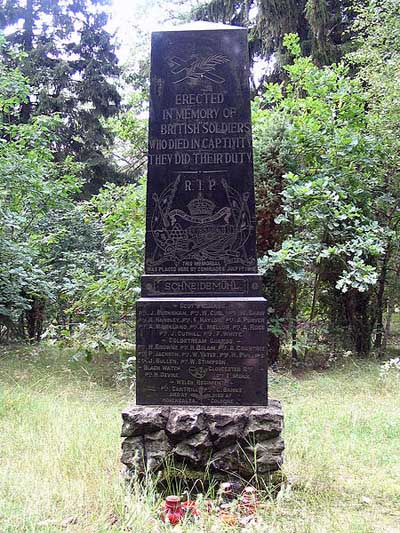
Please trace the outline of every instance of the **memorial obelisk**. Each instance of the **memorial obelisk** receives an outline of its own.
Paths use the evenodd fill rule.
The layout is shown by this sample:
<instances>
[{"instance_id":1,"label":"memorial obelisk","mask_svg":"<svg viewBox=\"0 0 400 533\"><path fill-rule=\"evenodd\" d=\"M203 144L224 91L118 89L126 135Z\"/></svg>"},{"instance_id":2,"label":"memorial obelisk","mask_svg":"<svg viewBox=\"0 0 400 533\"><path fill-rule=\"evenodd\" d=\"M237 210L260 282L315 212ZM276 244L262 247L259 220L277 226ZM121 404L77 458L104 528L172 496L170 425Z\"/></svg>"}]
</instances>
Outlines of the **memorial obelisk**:
<instances>
[{"instance_id":1,"label":"memorial obelisk","mask_svg":"<svg viewBox=\"0 0 400 533\"><path fill-rule=\"evenodd\" d=\"M268 406L267 393L267 344L266 301L262 296L261 278L257 271L255 232L255 210L250 107L247 31L241 28L209 24L200 27L192 25L152 33L145 268L142 280L142 296L137 303L137 350L136 407L124 413L125 437L143 437L129 447L142 446L147 458L146 441L149 432L158 433L166 451L176 450L178 442L199 434L204 438L202 449L211 455L226 444L222 435L217 429L219 421L236 428L228 440L235 445L264 424L275 426L263 434L277 439L276 470L283 445L279 437L282 424L282 415L277 401ZM193 426L188 432L182 427L182 418L193 420ZM149 421L147 429L140 424L141 417ZM185 457L193 465L196 460Z\"/></svg>"}]
</instances>

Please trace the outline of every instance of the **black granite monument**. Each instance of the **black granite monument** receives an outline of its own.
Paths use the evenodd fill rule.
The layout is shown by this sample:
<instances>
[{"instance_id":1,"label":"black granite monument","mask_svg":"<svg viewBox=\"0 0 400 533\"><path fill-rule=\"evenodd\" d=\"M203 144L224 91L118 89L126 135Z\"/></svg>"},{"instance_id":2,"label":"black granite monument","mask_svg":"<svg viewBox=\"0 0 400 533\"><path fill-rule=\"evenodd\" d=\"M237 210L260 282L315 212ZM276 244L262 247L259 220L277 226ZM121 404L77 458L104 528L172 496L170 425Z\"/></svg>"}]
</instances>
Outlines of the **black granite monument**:
<instances>
[{"instance_id":1,"label":"black granite monument","mask_svg":"<svg viewBox=\"0 0 400 533\"><path fill-rule=\"evenodd\" d=\"M251 406L265 406L261 411L268 419L266 334L266 302L261 293L261 281L257 271L255 243L255 210L250 109L247 31L241 28L208 24L204 30L195 25L153 33L152 38L145 270L142 280L142 296L137 305L137 406L124 414L124 437L145 439L125 446L125 450L143 447L149 431L165 433L164 449L171 451L177 442L177 431L184 439L196 434L195 430L186 431L173 430L168 417L201 418L202 422L192 422L212 448L213 439L206 425L218 426L218 406L241 406L242 409L220 411L230 424L236 419L236 442L257 413ZM146 428L136 426L147 416L153 421ZM280 421L279 406L274 402L274 412ZM279 437L278 424L269 436Z\"/></svg>"},{"instance_id":2,"label":"black granite monument","mask_svg":"<svg viewBox=\"0 0 400 533\"><path fill-rule=\"evenodd\" d=\"M250 112L247 31L238 27L218 30L153 32L152 41L147 208L146 258L142 287L142 296L137 307L137 404L199 405L265 405L267 401L266 382L266 301L261 296L255 249L255 215Z\"/></svg>"}]
</instances>

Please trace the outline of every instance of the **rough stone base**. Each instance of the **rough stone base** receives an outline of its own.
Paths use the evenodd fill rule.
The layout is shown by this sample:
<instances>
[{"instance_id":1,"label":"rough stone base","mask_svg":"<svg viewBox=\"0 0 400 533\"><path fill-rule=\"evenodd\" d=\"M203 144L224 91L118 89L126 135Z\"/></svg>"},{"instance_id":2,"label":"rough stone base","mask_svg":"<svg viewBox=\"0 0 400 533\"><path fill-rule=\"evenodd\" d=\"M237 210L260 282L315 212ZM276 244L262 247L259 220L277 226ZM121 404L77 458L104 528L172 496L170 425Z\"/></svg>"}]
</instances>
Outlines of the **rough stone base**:
<instances>
[{"instance_id":1,"label":"rough stone base","mask_svg":"<svg viewBox=\"0 0 400 533\"><path fill-rule=\"evenodd\" d=\"M131 406L122 412L123 423L122 430L123 443L121 460L129 477L136 475L141 476L146 472L164 471L172 465L177 468L184 467L194 476L203 477L205 471L220 479L230 479L235 476L247 481L257 478L269 480L272 474L280 469L283 461L284 442L281 437L283 426L283 414L280 402L276 400L269 400L268 406L235 407L187 406Z\"/></svg>"}]
</instances>

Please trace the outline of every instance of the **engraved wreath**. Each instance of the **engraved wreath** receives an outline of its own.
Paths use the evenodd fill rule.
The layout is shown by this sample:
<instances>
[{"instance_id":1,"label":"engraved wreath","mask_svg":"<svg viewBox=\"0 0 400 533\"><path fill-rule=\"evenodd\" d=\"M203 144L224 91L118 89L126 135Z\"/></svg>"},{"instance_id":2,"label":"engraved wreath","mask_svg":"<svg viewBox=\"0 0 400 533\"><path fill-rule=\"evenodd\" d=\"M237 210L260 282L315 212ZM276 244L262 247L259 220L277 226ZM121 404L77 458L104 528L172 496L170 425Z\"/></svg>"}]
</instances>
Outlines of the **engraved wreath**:
<instances>
[{"instance_id":1,"label":"engraved wreath","mask_svg":"<svg viewBox=\"0 0 400 533\"><path fill-rule=\"evenodd\" d=\"M222 54L217 53L204 57L192 56L188 61L176 56L170 59L169 62L171 68L171 72L176 75L181 75L179 79L173 82L175 84L180 83L188 79L193 80L198 80L205 78L218 84L221 84L225 82L225 78L215 73L216 66L229 62L229 58Z\"/></svg>"},{"instance_id":2,"label":"engraved wreath","mask_svg":"<svg viewBox=\"0 0 400 533\"><path fill-rule=\"evenodd\" d=\"M248 239L252 228L248 203L249 195L248 191L242 194L228 185L225 179L221 179L221 185L225 195L225 199L219 208L212 200L204 197L199 193L197 197L193 197L183 209L174 204L181 178L179 174L176 179L162 191L160 195L154 193L152 197L155 204L151 221L151 230L156 246L153 257L148 259L148 263L154 266L170 261L178 265L185 260L221 260L228 264L233 262L246 263L244 246Z\"/></svg>"}]
</instances>

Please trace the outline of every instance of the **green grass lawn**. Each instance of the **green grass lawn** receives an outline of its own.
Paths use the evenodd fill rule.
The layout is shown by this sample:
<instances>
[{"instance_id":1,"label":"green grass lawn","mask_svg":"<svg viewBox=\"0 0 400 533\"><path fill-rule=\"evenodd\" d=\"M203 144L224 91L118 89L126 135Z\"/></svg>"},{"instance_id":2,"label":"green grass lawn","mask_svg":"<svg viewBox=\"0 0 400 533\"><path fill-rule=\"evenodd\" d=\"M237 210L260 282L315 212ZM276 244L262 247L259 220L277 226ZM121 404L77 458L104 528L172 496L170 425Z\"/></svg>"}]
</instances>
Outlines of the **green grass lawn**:
<instances>
[{"instance_id":1,"label":"green grass lawn","mask_svg":"<svg viewBox=\"0 0 400 533\"><path fill-rule=\"evenodd\" d=\"M103 359L89 363L69 362L70 353L48 348L9 347L0 351L0 532L82 531L86 532L125 531L150 532L170 530L159 522L156 510L161 501L151 490L128 493L119 478L120 432L120 411L132 400L129 391L115 385L116 364ZM285 435L286 449L284 470L287 482L275 500L268 500L260 513L260 522L254 531L276 532L400 532L400 378L393 376L383 380L379 376L379 363L350 360L343 366L321 373L310 373L297 380L289 375L273 374L270 385L270 396L282 400L286 419ZM211 516L196 524L188 524L173 531L213 532L236 531Z\"/></svg>"}]
</instances>

